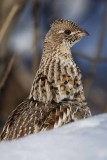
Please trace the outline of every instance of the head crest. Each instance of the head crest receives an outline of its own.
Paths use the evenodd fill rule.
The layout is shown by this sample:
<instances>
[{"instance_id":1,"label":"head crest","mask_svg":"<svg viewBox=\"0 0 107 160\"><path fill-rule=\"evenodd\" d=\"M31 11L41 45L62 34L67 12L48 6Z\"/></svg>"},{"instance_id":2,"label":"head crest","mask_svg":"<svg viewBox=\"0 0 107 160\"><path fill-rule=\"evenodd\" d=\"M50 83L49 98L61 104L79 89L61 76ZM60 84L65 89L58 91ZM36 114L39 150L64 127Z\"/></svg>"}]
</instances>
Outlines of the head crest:
<instances>
[{"instance_id":1,"label":"head crest","mask_svg":"<svg viewBox=\"0 0 107 160\"><path fill-rule=\"evenodd\" d=\"M72 21L64 19L65 20L61 19L57 19L59 20L56 20L52 23L51 28L54 29L52 28L56 29L59 28L60 30L61 26L63 28L67 28L68 27L69 28L80 29L80 28L77 24Z\"/></svg>"}]
</instances>

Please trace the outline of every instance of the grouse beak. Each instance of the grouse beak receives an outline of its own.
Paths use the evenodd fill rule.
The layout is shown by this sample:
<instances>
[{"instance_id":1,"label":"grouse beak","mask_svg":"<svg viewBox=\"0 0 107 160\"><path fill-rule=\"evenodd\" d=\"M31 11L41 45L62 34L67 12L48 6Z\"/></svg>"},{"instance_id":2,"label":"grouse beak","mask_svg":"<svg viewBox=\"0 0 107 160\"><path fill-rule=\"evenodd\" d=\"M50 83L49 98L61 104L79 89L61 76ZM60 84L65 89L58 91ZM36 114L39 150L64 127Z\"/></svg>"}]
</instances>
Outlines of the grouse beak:
<instances>
[{"instance_id":1,"label":"grouse beak","mask_svg":"<svg viewBox=\"0 0 107 160\"><path fill-rule=\"evenodd\" d=\"M83 36L89 36L89 33L88 32L84 30L83 32Z\"/></svg>"},{"instance_id":2,"label":"grouse beak","mask_svg":"<svg viewBox=\"0 0 107 160\"><path fill-rule=\"evenodd\" d=\"M80 39L81 38L85 36L89 36L89 33L87 31L83 30L79 31L78 31L77 35Z\"/></svg>"}]
</instances>

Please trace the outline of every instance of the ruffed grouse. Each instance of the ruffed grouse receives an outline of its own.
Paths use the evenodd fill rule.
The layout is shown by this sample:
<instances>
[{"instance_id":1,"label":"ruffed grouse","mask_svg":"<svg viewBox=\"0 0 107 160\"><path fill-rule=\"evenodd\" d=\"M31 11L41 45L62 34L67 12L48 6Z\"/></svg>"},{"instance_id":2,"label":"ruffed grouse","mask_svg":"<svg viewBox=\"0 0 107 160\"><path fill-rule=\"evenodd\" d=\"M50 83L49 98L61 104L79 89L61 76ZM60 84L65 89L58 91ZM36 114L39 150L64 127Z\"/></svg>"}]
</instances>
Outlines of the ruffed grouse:
<instances>
[{"instance_id":1,"label":"ruffed grouse","mask_svg":"<svg viewBox=\"0 0 107 160\"><path fill-rule=\"evenodd\" d=\"M86 101L81 80L81 75L80 70L74 61L71 53L70 48L71 47L80 40L88 33L79 27L78 25L71 21L65 20L56 20L52 25L50 29L45 38L44 45L43 54L40 65L33 82L29 97L23 102L19 105L17 107L11 114L8 119L5 125L1 134L1 140L10 140L31 134L59 127L70 122L89 117L91 116L91 114Z\"/></svg>"}]
</instances>

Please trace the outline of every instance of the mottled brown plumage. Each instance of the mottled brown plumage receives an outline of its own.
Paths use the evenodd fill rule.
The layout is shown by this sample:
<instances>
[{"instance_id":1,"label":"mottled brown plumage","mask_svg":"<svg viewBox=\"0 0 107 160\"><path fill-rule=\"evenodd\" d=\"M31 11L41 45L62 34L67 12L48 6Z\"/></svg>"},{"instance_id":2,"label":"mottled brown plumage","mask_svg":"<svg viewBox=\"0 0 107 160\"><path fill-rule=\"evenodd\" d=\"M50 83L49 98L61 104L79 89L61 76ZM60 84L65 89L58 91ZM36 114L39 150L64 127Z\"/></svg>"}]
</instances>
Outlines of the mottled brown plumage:
<instances>
[{"instance_id":1,"label":"mottled brown plumage","mask_svg":"<svg viewBox=\"0 0 107 160\"><path fill-rule=\"evenodd\" d=\"M16 108L9 117L3 129L1 136L1 140L9 140L17 138L42 131L47 130L61 126L70 122L89 117L91 114L89 109L87 105L83 90L81 79L81 75L80 70L73 60L70 48L88 33L79 27L79 26L72 22L67 20L57 20L52 24L51 28L47 34L45 38L43 54L41 62L33 83L30 93L29 97Z\"/></svg>"}]
</instances>

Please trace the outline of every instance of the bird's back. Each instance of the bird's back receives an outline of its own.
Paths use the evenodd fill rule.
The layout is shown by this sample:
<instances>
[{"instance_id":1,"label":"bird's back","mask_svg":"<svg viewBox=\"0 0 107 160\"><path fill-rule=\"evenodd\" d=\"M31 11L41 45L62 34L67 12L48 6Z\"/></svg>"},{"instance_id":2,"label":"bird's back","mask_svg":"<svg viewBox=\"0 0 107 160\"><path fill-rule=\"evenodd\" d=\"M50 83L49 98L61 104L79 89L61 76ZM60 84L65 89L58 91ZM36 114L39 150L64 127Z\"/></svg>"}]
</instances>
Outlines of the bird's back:
<instances>
[{"instance_id":1,"label":"bird's back","mask_svg":"<svg viewBox=\"0 0 107 160\"><path fill-rule=\"evenodd\" d=\"M60 103L54 103L56 102L45 104L41 102L33 101L29 101L31 100L27 99L17 107L12 113L9 117L7 121L1 134L1 140L9 140L21 137L34 133L59 127L70 122L81 119L86 118L90 116L90 112L88 107L84 106L80 106L80 103L68 101L64 101Z\"/></svg>"}]
</instances>

